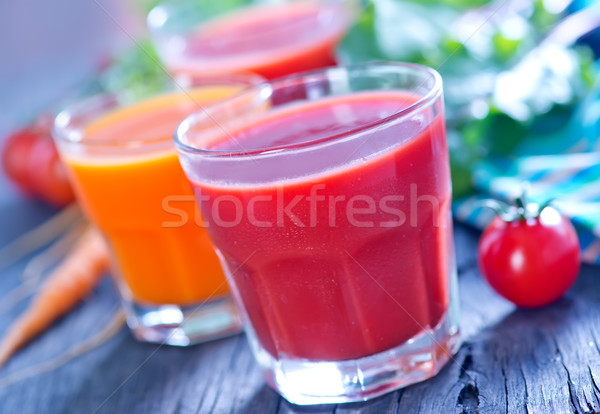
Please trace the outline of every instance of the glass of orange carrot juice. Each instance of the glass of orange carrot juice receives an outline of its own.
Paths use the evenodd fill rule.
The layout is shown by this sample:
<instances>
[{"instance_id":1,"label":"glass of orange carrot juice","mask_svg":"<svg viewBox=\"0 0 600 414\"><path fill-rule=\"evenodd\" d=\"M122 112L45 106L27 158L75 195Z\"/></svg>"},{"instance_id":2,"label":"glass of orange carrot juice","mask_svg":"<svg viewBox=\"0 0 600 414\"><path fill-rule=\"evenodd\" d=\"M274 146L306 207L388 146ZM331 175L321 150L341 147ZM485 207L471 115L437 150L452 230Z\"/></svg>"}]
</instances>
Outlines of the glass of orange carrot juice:
<instances>
[{"instance_id":1,"label":"glass of orange carrot juice","mask_svg":"<svg viewBox=\"0 0 600 414\"><path fill-rule=\"evenodd\" d=\"M90 221L103 233L112 253L112 273L126 313L128 324L136 338L145 341L184 346L240 332L240 321L219 263L196 207L192 189L179 163L172 140L173 132L182 119L206 105L233 95L246 87L260 82L261 78L254 75L236 75L216 78L191 79L185 87L180 84L148 98L134 102L126 102L121 95L99 95L74 104L63 111L56 117L54 133L60 155L65 164L79 202Z\"/></svg>"}]
</instances>

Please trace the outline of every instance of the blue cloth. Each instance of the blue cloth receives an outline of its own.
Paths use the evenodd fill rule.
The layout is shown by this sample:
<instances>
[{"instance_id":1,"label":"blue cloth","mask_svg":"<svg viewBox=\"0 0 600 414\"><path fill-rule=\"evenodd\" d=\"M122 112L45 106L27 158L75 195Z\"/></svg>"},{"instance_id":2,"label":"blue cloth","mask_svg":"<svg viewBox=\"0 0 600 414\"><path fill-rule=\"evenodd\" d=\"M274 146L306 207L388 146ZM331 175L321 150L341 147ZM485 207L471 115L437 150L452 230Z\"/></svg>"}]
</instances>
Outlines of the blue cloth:
<instances>
[{"instance_id":1,"label":"blue cloth","mask_svg":"<svg viewBox=\"0 0 600 414\"><path fill-rule=\"evenodd\" d=\"M495 214L490 209L477 207L475 202L491 197L509 202L519 195L525 182L529 183L527 197L532 202L540 204L550 199L555 199L553 205L571 219L579 235L582 252L582 260L587 263L600 265L600 152L587 152L582 153L536 156L523 156L512 162L502 161L485 161L474 170L474 179L477 195L454 201L454 215L456 219L483 229Z\"/></svg>"}]
</instances>

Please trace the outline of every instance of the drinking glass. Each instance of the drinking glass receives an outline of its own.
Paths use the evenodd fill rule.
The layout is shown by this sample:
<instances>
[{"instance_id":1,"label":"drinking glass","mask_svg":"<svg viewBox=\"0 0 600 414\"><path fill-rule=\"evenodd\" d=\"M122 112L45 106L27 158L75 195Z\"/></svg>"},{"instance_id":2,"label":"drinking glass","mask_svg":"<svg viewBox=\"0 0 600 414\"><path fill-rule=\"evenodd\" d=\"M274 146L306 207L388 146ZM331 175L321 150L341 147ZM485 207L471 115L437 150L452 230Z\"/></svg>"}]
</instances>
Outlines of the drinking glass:
<instances>
[{"instance_id":1,"label":"drinking glass","mask_svg":"<svg viewBox=\"0 0 600 414\"><path fill-rule=\"evenodd\" d=\"M173 85L161 92L141 100L131 100L126 93L98 95L73 104L58 115L55 121L55 140L80 204L89 220L104 234L112 255L112 272L131 331L139 340L183 346L239 332L241 324L217 257L198 213L192 189L179 163L172 139L176 127L185 117L206 105L233 95L244 88L263 80L253 74L218 78L188 79L189 85Z\"/></svg>"},{"instance_id":2,"label":"drinking glass","mask_svg":"<svg viewBox=\"0 0 600 414\"><path fill-rule=\"evenodd\" d=\"M336 65L335 48L350 25L357 10L357 0L256 0L242 3L205 0L180 0L164 2L155 7L148 15L147 23L152 39L161 58L169 70L176 76L181 74L226 73L245 71L257 73L267 78L273 78L305 70Z\"/></svg>"},{"instance_id":3,"label":"drinking glass","mask_svg":"<svg viewBox=\"0 0 600 414\"><path fill-rule=\"evenodd\" d=\"M244 319L247 338L268 383L290 401L297 404L333 403L366 400L435 375L459 348L456 279L451 216L451 190L441 80L434 70L421 66L396 63L371 63L304 73L249 88L241 94L191 115L178 128L174 138L182 165L193 186L207 228Z\"/></svg>"}]
</instances>

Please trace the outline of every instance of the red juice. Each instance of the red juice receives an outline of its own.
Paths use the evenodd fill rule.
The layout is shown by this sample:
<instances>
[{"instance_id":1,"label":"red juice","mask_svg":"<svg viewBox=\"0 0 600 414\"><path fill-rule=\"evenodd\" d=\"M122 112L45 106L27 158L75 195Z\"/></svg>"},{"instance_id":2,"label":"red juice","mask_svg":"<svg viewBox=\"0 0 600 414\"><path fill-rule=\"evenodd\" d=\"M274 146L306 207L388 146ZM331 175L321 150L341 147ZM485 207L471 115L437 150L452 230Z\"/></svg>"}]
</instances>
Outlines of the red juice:
<instances>
[{"instance_id":1,"label":"red juice","mask_svg":"<svg viewBox=\"0 0 600 414\"><path fill-rule=\"evenodd\" d=\"M174 73L194 74L232 72L254 72L269 79L306 70L335 65L335 47L345 32L350 23L350 15L345 7L337 3L306 1L291 2L243 9L202 25L195 31L186 36L184 48L178 56L172 55L166 59L169 67Z\"/></svg>"},{"instance_id":2,"label":"red juice","mask_svg":"<svg viewBox=\"0 0 600 414\"><path fill-rule=\"evenodd\" d=\"M425 120L402 121L393 129L379 129L360 146L389 142L386 150L343 167L278 182L252 185L229 183L194 183L213 243L228 266L235 290L263 348L273 356L305 359L338 361L363 357L390 349L439 324L446 313L449 301L448 270L451 190L443 110ZM358 93L296 104L274 111L235 131L207 149L227 150L275 148L326 139L383 119L414 103L416 99L402 92L387 91ZM256 168L248 174L280 176L285 165L271 171L257 159ZM323 157L336 158L335 149L325 146L320 150Z\"/></svg>"}]
</instances>

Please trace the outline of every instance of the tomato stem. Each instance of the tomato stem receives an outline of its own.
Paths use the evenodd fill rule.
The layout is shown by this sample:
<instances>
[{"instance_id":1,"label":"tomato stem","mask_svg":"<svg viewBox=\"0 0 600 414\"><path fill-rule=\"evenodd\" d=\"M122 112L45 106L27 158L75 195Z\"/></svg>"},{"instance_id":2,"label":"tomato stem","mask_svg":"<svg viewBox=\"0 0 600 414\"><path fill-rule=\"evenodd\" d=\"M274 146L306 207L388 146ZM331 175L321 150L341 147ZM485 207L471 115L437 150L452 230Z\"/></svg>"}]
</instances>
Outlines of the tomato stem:
<instances>
[{"instance_id":1,"label":"tomato stem","mask_svg":"<svg viewBox=\"0 0 600 414\"><path fill-rule=\"evenodd\" d=\"M515 215L510 212L510 207L507 203L494 199L484 199L486 200L481 200L474 203L474 208L488 208L492 209L495 213L505 221L512 221Z\"/></svg>"},{"instance_id":2,"label":"tomato stem","mask_svg":"<svg viewBox=\"0 0 600 414\"><path fill-rule=\"evenodd\" d=\"M555 200L555 198L550 198L539 206L538 208L538 212L537 216L539 216L543 210L547 207L549 207Z\"/></svg>"},{"instance_id":3,"label":"tomato stem","mask_svg":"<svg viewBox=\"0 0 600 414\"><path fill-rule=\"evenodd\" d=\"M485 207L490 208L505 222L511 222L515 221L533 219L538 218L542 211L551 204L555 200L551 198L540 205L528 202L527 195L527 191L529 187L528 183L524 183L520 194L513 200L513 205L494 199L488 199L479 201L475 203L475 208L481 208Z\"/></svg>"},{"instance_id":4,"label":"tomato stem","mask_svg":"<svg viewBox=\"0 0 600 414\"><path fill-rule=\"evenodd\" d=\"M528 216L528 210L527 208L528 204L526 196L526 190L524 187L521 194L515 198L514 203L516 207L516 217L513 218L513 220L527 220Z\"/></svg>"}]
</instances>

